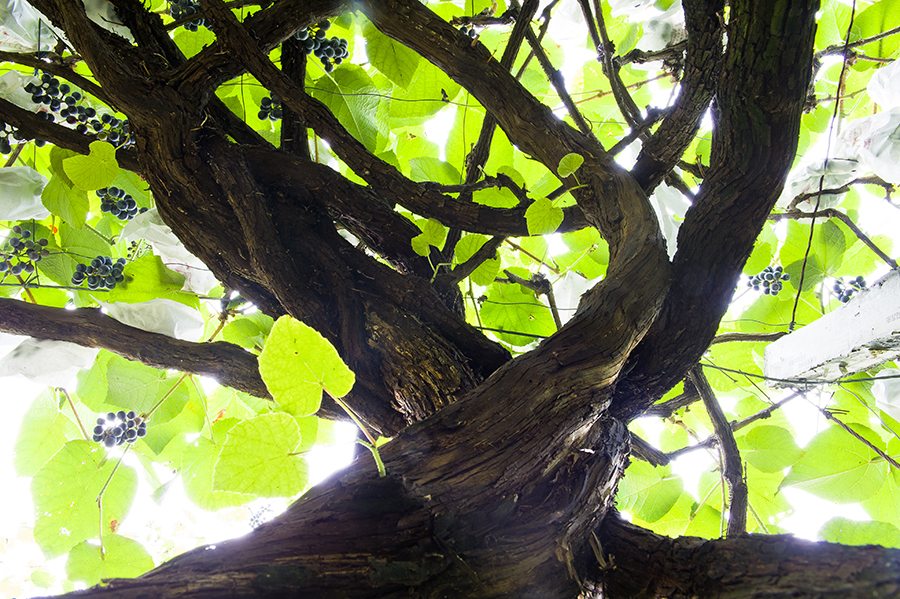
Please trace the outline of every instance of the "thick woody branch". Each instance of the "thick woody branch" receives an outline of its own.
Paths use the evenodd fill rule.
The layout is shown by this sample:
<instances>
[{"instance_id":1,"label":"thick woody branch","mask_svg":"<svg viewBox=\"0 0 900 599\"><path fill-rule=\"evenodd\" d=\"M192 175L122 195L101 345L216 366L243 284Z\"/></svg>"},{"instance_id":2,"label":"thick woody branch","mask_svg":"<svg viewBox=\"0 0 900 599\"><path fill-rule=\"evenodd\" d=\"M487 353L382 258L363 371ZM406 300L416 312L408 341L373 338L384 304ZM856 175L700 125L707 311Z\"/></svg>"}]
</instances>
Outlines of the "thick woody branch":
<instances>
[{"instance_id":1,"label":"thick woody branch","mask_svg":"<svg viewBox=\"0 0 900 599\"><path fill-rule=\"evenodd\" d=\"M602 551L613 566L603 571L594 553L587 548L584 552L585 566L591 569L589 587L606 590L604 596L616 597L684 599L698 597L727 597L747 599L773 599L787 597L808 599L829 597L851 599L894 596L900 586L900 550L874 546L854 547L821 542L814 543L788 535L758 535L709 540L693 537L667 538L631 524L612 515L606 519L598 535Z\"/></svg>"},{"instance_id":2,"label":"thick woody branch","mask_svg":"<svg viewBox=\"0 0 900 599\"><path fill-rule=\"evenodd\" d=\"M223 385L263 398L272 398L259 374L256 356L235 345L226 342L194 343L131 327L102 314L98 309L67 310L31 304L11 299L0 298L0 330L6 333L67 342L87 347L106 349L121 356L155 368L170 369L214 378Z\"/></svg>"}]
</instances>

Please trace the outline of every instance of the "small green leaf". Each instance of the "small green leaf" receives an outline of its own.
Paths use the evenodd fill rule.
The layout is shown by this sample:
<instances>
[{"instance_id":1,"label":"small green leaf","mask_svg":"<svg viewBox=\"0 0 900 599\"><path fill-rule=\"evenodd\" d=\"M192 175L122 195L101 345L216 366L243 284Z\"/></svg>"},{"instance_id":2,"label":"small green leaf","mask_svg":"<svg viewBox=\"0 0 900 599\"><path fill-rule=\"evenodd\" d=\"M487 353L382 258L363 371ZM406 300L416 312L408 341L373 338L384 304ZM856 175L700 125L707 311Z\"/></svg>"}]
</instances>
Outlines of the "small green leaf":
<instances>
[{"instance_id":1,"label":"small green leaf","mask_svg":"<svg viewBox=\"0 0 900 599\"><path fill-rule=\"evenodd\" d=\"M818 535L820 539L829 542L855 546L875 544L890 548L900 549L900 529L888 523L875 521L860 522L838 517L830 520L821 528Z\"/></svg>"},{"instance_id":2,"label":"small green leaf","mask_svg":"<svg viewBox=\"0 0 900 599\"><path fill-rule=\"evenodd\" d=\"M147 254L125 265L123 272L125 280L109 292L102 295L99 299L110 303L114 302L139 303L159 298L168 299L192 306L196 306L198 301L195 295L181 291L184 284L184 276L168 268L159 257L153 254Z\"/></svg>"},{"instance_id":3,"label":"small green leaf","mask_svg":"<svg viewBox=\"0 0 900 599\"><path fill-rule=\"evenodd\" d=\"M488 240L486 236L478 234L468 234L463 237L456 246L455 257L458 263L463 263L473 256ZM492 283L499 272L501 261L495 254L495 257L485 260L470 276L471 280L478 285L488 285Z\"/></svg>"},{"instance_id":4,"label":"small green leaf","mask_svg":"<svg viewBox=\"0 0 900 599\"><path fill-rule=\"evenodd\" d=\"M33 477L31 487L35 510L34 538L48 560L67 553L77 543L97 537L99 524L105 533L112 533L121 523L130 508L137 490L137 477L133 468L121 464L112 475L118 460L106 459L106 451L98 444L80 440L69 442L46 463ZM107 480L102 502L102 523L96 501Z\"/></svg>"},{"instance_id":5,"label":"small green leaf","mask_svg":"<svg viewBox=\"0 0 900 599\"><path fill-rule=\"evenodd\" d=\"M258 349L263 347L266 339L274 323L272 318L260 312L239 316L222 329L222 338L226 341L236 344L246 349Z\"/></svg>"},{"instance_id":6,"label":"small green leaf","mask_svg":"<svg viewBox=\"0 0 900 599\"><path fill-rule=\"evenodd\" d=\"M422 256L428 256L430 252L429 246L434 246L441 250L449 230L445 226L435 219L418 220L417 224L422 232L422 233L411 240L413 250L418 254Z\"/></svg>"},{"instance_id":7,"label":"small green leaf","mask_svg":"<svg viewBox=\"0 0 900 599\"><path fill-rule=\"evenodd\" d=\"M95 141L90 143L90 152L88 156L79 155L63 159L62 163L66 174L76 186L86 191L99 189L110 185L118 174L119 166L115 156L115 148L111 144L101 141Z\"/></svg>"},{"instance_id":8,"label":"small green leaf","mask_svg":"<svg viewBox=\"0 0 900 599\"><path fill-rule=\"evenodd\" d=\"M218 490L267 497L290 497L303 491L308 481L308 468L305 460L295 455L302 441L299 423L292 417L282 413L271 413L240 422L230 429L221 450L215 469L214 488Z\"/></svg>"},{"instance_id":9,"label":"small green leaf","mask_svg":"<svg viewBox=\"0 0 900 599\"><path fill-rule=\"evenodd\" d=\"M297 416L313 415L320 407L323 390L335 397L339 398L349 393L355 381L354 373L344 364L334 347L314 329L289 316L282 316L275 323L258 360L260 373L269 391L284 411Z\"/></svg>"},{"instance_id":10,"label":"small green leaf","mask_svg":"<svg viewBox=\"0 0 900 599\"><path fill-rule=\"evenodd\" d=\"M558 168L558 173L560 177L565 178L575 173L581 166L584 162L584 158L580 155L576 153L569 153L561 159Z\"/></svg>"},{"instance_id":11,"label":"small green leaf","mask_svg":"<svg viewBox=\"0 0 900 599\"><path fill-rule=\"evenodd\" d=\"M553 206L553 202L546 198L539 198L528 207L525 214L528 230L530 235L538 235L552 233L557 230L563 219L563 209Z\"/></svg>"},{"instance_id":12,"label":"small green leaf","mask_svg":"<svg viewBox=\"0 0 900 599\"><path fill-rule=\"evenodd\" d=\"M143 545L136 541L116 534L104 534L103 539L103 552L98 544L83 542L72 548L65 565L67 576L72 581L83 582L90 586L100 583L102 579L119 578L134 578L148 571L154 567L153 559Z\"/></svg>"}]
</instances>

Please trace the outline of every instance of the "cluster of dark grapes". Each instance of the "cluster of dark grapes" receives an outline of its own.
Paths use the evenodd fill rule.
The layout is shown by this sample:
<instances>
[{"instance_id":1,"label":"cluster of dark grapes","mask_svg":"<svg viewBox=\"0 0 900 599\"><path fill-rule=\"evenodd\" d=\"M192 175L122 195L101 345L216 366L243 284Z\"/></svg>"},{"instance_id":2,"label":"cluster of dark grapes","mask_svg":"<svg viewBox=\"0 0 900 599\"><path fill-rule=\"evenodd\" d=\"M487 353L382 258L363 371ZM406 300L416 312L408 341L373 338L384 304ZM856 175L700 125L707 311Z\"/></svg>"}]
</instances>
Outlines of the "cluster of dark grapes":
<instances>
[{"instance_id":1,"label":"cluster of dark grapes","mask_svg":"<svg viewBox=\"0 0 900 599\"><path fill-rule=\"evenodd\" d=\"M101 201L100 207L102 212L110 213L112 216L116 216L119 220L126 221L133 219L138 213L147 212L147 208L138 208L136 202L131 195L126 193L125 190L113 186L99 189L95 192Z\"/></svg>"},{"instance_id":2,"label":"cluster of dark grapes","mask_svg":"<svg viewBox=\"0 0 900 599\"><path fill-rule=\"evenodd\" d=\"M258 115L259 119L264 120L268 119L274 121L280 120L283 116L283 111L280 98L273 94L271 97L264 97L260 103L260 109Z\"/></svg>"},{"instance_id":3,"label":"cluster of dark grapes","mask_svg":"<svg viewBox=\"0 0 900 599\"><path fill-rule=\"evenodd\" d=\"M842 278L837 278L833 286L833 290L838 299L841 303L845 303L849 302L853 295L857 292L864 290L866 286L865 280L862 276L858 276L845 282Z\"/></svg>"},{"instance_id":4,"label":"cluster of dark grapes","mask_svg":"<svg viewBox=\"0 0 900 599\"><path fill-rule=\"evenodd\" d=\"M110 412L98 418L93 429L92 441L101 443L108 447L112 447L134 442L147 434L147 422L133 411L121 410L117 412Z\"/></svg>"},{"instance_id":5,"label":"cluster of dark grapes","mask_svg":"<svg viewBox=\"0 0 900 599\"><path fill-rule=\"evenodd\" d=\"M346 39L336 37L328 38L326 32L330 26L330 21L324 20L311 27L300 30L294 36L296 40L302 41L306 55L312 54L321 60L324 70L329 73L333 71L334 67L341 64L343 60L349 57L348 47L349 43Z\"/></svg>"},{"instance_id":6,"label":"cluster of dark grapes","mask_svg":"<svg viewBox=\"0 0 900 599\"><path fill-rule=\"evenodd\" d=\"M89 265L78 263L71 280L73 285L78 286L86 281L89 289L94 290L103 288L112 290L119 283L124 281L123 269L127 262L125 258L119 258L114 262L110 256L96 256Z\"/></svg>"},{"instance_id":7,"label":"cluster of dark grapes","mask_svg":"<svg viewBox=\"0 0 900 599\"><path fill-rule=\"evenodd\" d=\"M784 273L781 266L773 267L769 266L759 273L750 278L747 285L752 287L756 291L763 289L764 294L776 295L782 290L783 286L782 281L788 281L791 277L788 273Z\"/></svg>"},{"instance_id":8,"label":"cluster of dark grapes","mask_svg":"<svg viewBox=\"0 0 900 599\"><path fill-rule=\"evenodd\" d=\"M474 27L469 27L464 25L460 27L460 31L465 35L466 35L470 38L475 39L478 35L478 34Z\"/></svg>"},{"instance_id":9,"label":"cluster of dark grapes","mask_svg":"<svg viewBox=\"0 0 900 599\"><path fill-rule=\"evenodd\" d=\"M177 21L199 13L200 11L199 4L193 0L169 0L169 13L171 17ZM200 18L190 21L182 26L189 31L196 32L200 26L205 26L205 19Z\"/></svg>"},{"instance_id":10,"label":"cluster of dark grapes","mask_svg":"<svg viewBox=\"0 0 900 599\"><path fill-rule=\"evenodd\" d=\"M256 512L251 517L249 523L251 527L255 529L272 519L275 515L274 511L269 505L264 505Z\"/></svg>"},{"instance_id":11,"label":"cluster of dark grapes","mask_svg":"<svg viewBox=\"0 0 900 599\"><path fill-rule=\"evenodd\" d=\"M35 239L31 231L24 229L16 224L12 229L13 235L7 241L10 248L0 252L0 272L8 272L13 275L18 275L24 272L30 275L35 272L35 264L45 257L49 256L50 252L47 248L48 242L47 238Z\"/></svg>"},{"instance_id":12,"label":"cluster of dark grapes","mask_svg":"<svg viewBox=\"0 0 900 599\"><path fill-rule=\"evenodd\" d=\"M78 91L71 88L67 83L63 83L48 73L41 73L39 83L31 82L25 85L25 90L32 95L33 103L47 105L49 111L38 113L41 117L55 122L54 112L69 125L74 125L77 132L82 134L93 133L102 141L108 141L114 145L123 146L132 144L128 119L119 119L108 113L99 115L94 108L83 104L84 96ZM43 145L43 141L35 140L37 146Z\"/></svg>"}]
</instances>

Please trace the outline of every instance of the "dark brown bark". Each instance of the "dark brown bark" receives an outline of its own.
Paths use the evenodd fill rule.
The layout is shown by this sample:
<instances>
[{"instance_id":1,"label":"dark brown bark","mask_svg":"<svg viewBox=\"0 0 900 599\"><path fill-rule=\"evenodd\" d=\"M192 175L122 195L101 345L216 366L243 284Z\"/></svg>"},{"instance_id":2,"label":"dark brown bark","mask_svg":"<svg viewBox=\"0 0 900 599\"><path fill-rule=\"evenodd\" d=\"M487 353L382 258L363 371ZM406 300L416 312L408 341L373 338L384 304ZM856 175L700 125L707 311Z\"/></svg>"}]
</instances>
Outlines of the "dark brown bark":
<instances>
[{"instance_id":1,"label":"dark brown bark","mask_svg":"<svg viewBox=\"0 0 900 599\"><path fill-rule=\"evenodd\" d=\"M639 599L663 598L676 599L699 598L769 599L790 597L800 599L846 598L851 599L900 597L900 551L877 546L850 547L826 543L814 543L785 535L745 535L727 539L709 540L692 537L669 538L660 536L610 516L605 523L599 537L606 558L613 561L614 568L601 572L593 555L585 559L593 560L593 579L602 581L609 596Z\"/></svg>"},{"instance_id":2,"label":"dark brown bark","mask_svg":"<svg viewBox=\"0 0 900 599\"><path fill-rule=\"evenodd\" d=\"M691 3L692 34L682 108L669 117L673 146L651 139L652 161L640 167L641 182L622 170L595 140L565 124L535 98L487 51L415 0L382 0L349 4L335 0L280 0L241 23L222 0L202 2L219 40L190 60L181 56L155 16L134 0L115 0L127 25L140 30L134 47L87 21L80 4L64 0L33 0L69 36L116 105L129 116L138 141L133 166L147 178L162 216L176 234L224 282L272 316L290 314L314 327L333 343L358 377L348 402L373 429L396 438L381 449L388 476L379 479L369 456L363 454L349 471L302 497L284 515L244 538L187 553L134 580L117 580L77 595L119 597L488 597L572 598L607 581L612 597L627 597L627 584L681 592L685 571L706 573L691 590L698 596L717 596L722 579L715 552L686 553L696 540L670 541L612 524L601 534L605 551L619 556L621 570L599 571L595 536L609 513L630 451L626 420L639 414L691 368L711 340L734 284L793 157L812 50L814 3L792 3L782 16L773 0L732 2L733 21L719 80L703 57L717 55L716 4ZM466 323L435 291L428 262L409 250L416 229L392 210L397 204L461 230L502 235L525 234L524 207L499 211L450 198L433 185L412 182L352 138L326 106L307 95L291 57L279 71L267 55L299 28L350 9L361 10L381 32L410 47L454 78L481 102L513 143L554 171L561 158L572 151L585 158L564 227L596 226L610 245L609 275L583 297L576 316L536 349L515 359ZM719 110L710 175L683 225L673 272L645 191L675 163L715 83ZM271 148L216 101L214 88L246 70L277 95L295 116L281 150ZM307 158L299 138L308 125L368 186L359 186ZM728 591L740 597L761 582L749 569L728 582ZM336 223L349 229L390 264L377 261L339 236ZM763 548L753 537L738 537L708 547ZM639 555L659 557L647 576L638 572ZM51 139L81 147L64 132L50 130ZM72 317L94 327L90 314Z\"/></svg>"}]
</instances>

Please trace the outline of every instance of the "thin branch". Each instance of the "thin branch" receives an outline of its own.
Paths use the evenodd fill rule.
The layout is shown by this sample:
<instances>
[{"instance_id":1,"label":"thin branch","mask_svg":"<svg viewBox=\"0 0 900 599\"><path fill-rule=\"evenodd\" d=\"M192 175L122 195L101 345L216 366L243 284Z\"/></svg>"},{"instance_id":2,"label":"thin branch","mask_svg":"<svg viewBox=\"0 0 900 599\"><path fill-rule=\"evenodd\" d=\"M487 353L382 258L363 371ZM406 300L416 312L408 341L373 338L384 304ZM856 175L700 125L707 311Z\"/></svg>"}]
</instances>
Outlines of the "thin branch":
<instances>
[{"instance_id":1,"label":"thin branch","mask_svg":"<svg viewBox=\"0 0 900 599\"><path fill-rule=\"evenodd\" d=\"M525 36L546 75L565 106L569 114L581 132L591 138L595 137L590 127L583 117L566 89L564 80L560 71L554 68L548 57L530 27L525 29Z\"/></svg>"},{"instance_id":2,"label":"thin branch","mask_svg":"<svg viewBox=\"0 0 900 599\"><path fill-rule=\"evenodd\" d=\"M507 277L506 282L519 284L537 293L547 297L557 330L563 327L559 315L550 281L540 273L536 273L532 275L531 279L525 279L514 274L507 270L503 270ZM503 283L504 279L498 279Z\"/></svg>"},{"instance_id":3,"label":"thin branch","mask_svg":"<svg viewBox=\"0 0 900 599\"><path fill-rule=\"evenodd\" d=\"M757 413L746 418L740 421L731 423L730 428L734 433L741 429L758 420L769 418L774 411L801 394L795 392L783 399L771 405ZM671 459L675 458L698 449L712 447L717 443L717 436L713 435L704 440L692 445L668 453L667 456Z\"/></svg>"},{"instance_id":4,"label":"thin branch","mask_svg":"<svg viewBox=\"0 0 900 599\"><path fill-rule=\"evenodd\" d=\"M661 466L668 465L671 460L664 452L656 448L640 437L633 433L630 434L632 454L638 458L648 462L654 466Z\"/></svg>"},{"instance_id":5,"label":"thin branch","mask_svg":"<svg viewBox=\"0 0 900 599\"><path fill-rule=\"evenodd\" d=\"M765 342L774 341L788 334L787 332L763 333L745 333L733 332L731 333L724 333L716 336L712 341L710 345L722 343L735 342Z\"/></svg>"},{"instance_id":6,"label":"thin branch","mask_svg":"<svg viewBox=\"0 0 900 599\"><path fill-rule=\"evenodd\" d=\"M440 275L436 278L435 283L440 289L444 286L455 285L470 275L487 260L495 258L497 250L506 238L499 236L495 236L486 242L469 258L464 262L458 265L449 273Z\"/></svg>"},{"instance_id":7,"label":"thin branch","mask_svg":"<svg viewBox=\"0 0 900 599\"><path fill-rule=\"evenodd\" d=\"M877 447L868 440L839 419L830 411L827 409L816 406L818 410L822 413L825 418L837 424L852 436L881 457L895 468L900 469L900 464L893 458Z\"/></svg>"},{"instance_id":8,"label":"thin branch","mask_svg":"<svg viewBox=\"0 0 900 599\"><path fill-rule=\"evenodd\" d=\"M702 399L712 422L722 455L724 477L728 483L730 490L729 515L727 533L728 537L745 534L746 530L748 491L744 478L740 452L733 435L733 431L724 414L718 402L708 381L703 373L702 366L697 365L689 371L688 375Z\"/></svg>"},{"instance_id":9,"label":"thin branch","mask_svg":"<svg viewBox=\"0 0 900 599\"><path fill-rule=\"evenodd\" d=\"M645 416L657 416L663 418L669 417L675 412L700 400L700 396L692 384L689 389L686 388L684 392L674 398L659 404L655 404L646 410L642 415ZM691 382L686 379L686 386Z\"/></svg>"},{"instance_id":10,"label":"thin branch","mask_svg":"<svg viewBox=\"0 0 900 599\"><path fill-rule=\"evenodd\" d=\"M11 62L38 69L55 76L66 80L115 109L114 100L107 94L105 90L95 83L72 70L70 60L57 57L57 60L50 60L46 58L39 58L33 55L10 52L0 51L0 62Z\"/></svg>"},{"instance_id":11,"label":"thin branch","mask_svg":"<svg viewBox=\"0 0 900 599\"><path fill-rule=\"evenodd\" d=\"M818 63L825 56L833 54L840 54L844 53L848 50L862 46L896 34L900 33L900 26L898 26L875 35L852 42L843 43L827 47L815 54L815 59Z\"/></svg>"}]
</instances>

